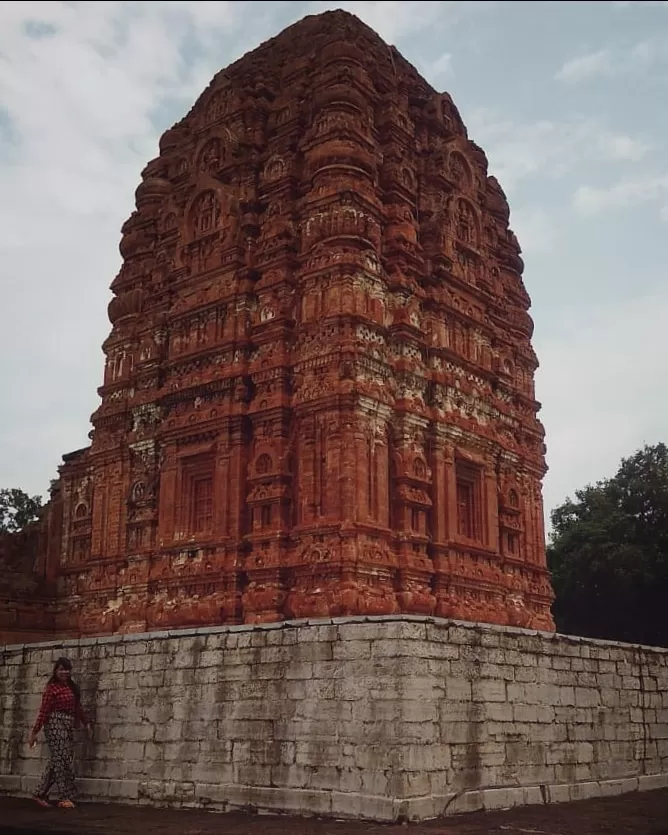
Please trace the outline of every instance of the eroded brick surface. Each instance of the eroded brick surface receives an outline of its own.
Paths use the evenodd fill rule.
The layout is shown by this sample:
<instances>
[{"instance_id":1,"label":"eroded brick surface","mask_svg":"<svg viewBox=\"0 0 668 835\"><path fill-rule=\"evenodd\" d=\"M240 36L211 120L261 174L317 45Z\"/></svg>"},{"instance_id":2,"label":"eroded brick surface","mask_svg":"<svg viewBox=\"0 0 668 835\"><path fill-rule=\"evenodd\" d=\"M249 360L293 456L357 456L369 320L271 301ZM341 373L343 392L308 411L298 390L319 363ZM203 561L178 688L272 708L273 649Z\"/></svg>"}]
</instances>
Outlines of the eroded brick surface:
<instances>
[{"instance_id":1,"label":"eroded brick surface","mask_svg":"<svg viewBox=\"0 0 668 835\"><path fill-rule=\"evenodd\" d=\"M470 140L451 97L434 91L398 53L352 15L334 12L304 19L218 74L185 117L161 137L159 156L147 164L136 192L136 209L122 228L122 268L112 283L111 332L103 344L106 366L89 447L66 455L39 533L38 592L14 587L0 611L0 637L113 633L185 625L273 621L294 617L416 613L552 630L551 589L545 561L541 484L545 451L534 391L535 355L519 245L508 225L509 207L481 149Z\"/></svg>"}]
</instances>

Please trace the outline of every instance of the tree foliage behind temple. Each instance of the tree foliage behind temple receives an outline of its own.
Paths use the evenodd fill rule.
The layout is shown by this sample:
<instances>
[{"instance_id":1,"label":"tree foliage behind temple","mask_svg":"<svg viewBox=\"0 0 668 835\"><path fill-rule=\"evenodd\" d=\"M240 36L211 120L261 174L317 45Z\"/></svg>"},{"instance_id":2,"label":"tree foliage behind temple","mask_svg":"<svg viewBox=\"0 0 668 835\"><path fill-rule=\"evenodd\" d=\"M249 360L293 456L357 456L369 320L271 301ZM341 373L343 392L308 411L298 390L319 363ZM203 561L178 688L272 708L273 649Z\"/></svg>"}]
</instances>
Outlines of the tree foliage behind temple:
<instances>
[{"instance_id":1,"label":"tree foliage behind temple","mask_svg":"<svg viewBox=\"0 0 668 835\"><path fill-rule=\"evenodd\" d=\"M570 634L663 646L668 646L668 447L661 443L654 446L646 446L622 462L614 477L577 491L574 500L568 499L551 513L553 530L548 551L548 565L552 571L556 599L553 610L558 630Z\"/></svg>"},{"instance_id":2,"label":"tree foliage behind temple","mask_svg":"<svg viewBox=\"0 0 668 835\"><path fill-rule=\"evenodd\" d=\"M40 496L30 496L22 490L14 488L2 488L0 492L0 532L13 533L23 530L29 524L37 520L42 506L42 500Z\"/></svg>"}]
</instances>

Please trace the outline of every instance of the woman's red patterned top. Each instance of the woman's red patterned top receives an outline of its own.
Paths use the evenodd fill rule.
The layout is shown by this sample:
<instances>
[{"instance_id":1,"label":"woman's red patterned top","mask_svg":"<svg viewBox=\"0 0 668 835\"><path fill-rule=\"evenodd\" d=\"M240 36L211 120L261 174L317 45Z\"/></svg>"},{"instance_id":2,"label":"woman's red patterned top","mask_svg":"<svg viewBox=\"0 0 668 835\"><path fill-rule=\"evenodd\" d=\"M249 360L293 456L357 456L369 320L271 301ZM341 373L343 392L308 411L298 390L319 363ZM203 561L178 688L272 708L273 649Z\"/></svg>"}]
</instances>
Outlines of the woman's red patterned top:
<instances>
[{"instance_id":1,"label":"woman's red patterned top","mask_svg":"<svg viewBox=\"0 0 668 835\"><path fill-rule=\"evenodd\" d=\"M33 728L33 733L38 733L53 712L71 713L75 719L75 727L79 727L79 724L87 725L88 721L80 702L76 697L72 689L66 684L54 683L50 682L45 689L37 719Z\"/></svg>"}]
</instances>

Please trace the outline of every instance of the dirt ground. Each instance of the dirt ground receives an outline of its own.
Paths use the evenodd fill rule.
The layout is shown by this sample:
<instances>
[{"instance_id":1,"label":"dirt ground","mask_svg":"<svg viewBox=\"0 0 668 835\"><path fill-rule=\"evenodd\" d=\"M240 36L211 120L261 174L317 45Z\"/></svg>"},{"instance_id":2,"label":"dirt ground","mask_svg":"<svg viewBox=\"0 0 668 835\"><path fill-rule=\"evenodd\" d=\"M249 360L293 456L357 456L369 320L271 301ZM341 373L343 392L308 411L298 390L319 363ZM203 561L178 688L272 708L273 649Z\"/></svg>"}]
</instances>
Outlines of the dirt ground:
<instances>
[{"instance_id":1,"label":"dirt ground","mask_svg":"<svg viewBox=\"0 0 668 835\"><path fill-rule=\"evenodd\" d=\"M25 835L29 833L47 833L53 835L175 835L283 835L288 832L292 835L393 835L400 832L410 835L668 835L668 789L565 804L526 807L502 812L467 814L419 824L393 825L234 813L220 814L191 810L172 810L117 805L85 804L74 810L42 809L28 799L0 798L0 835Z\"/></svg>"}]
</instances>

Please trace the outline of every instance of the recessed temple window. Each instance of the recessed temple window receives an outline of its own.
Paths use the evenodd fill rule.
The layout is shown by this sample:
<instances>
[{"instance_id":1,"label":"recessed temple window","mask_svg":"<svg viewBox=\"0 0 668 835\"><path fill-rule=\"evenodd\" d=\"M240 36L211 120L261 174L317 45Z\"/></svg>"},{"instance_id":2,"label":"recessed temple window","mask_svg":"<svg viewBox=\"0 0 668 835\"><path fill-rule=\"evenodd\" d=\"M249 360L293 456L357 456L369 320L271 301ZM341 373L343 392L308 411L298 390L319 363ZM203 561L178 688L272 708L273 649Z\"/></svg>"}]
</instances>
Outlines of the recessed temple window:
<instances>
[{"instance_id":1,"label":"recessed temple window","mask_svg":"<svg viewBox=\"0 0 668 835\"><path fill-rule=\"evenodd\" d=\"M507 551L508 555L518 557L520 552L519 541L519 537L517 533L507 533Z\"/></svg>"},{"instance_id":2,"label":"recessed temple window","mask_svg":"<svg viewBox=\"0 0 668 835\"><path fill-rule=\"evenodd\" d=\"M457 514L457 534L468 539L480 541L482 537L482 533L480 520L481 514L481 476L480 469L467 463L459 462L456 465L456 492Z\"/></svg>"},{"instance_id":3,"label":"recessed temple window","mask_svg":"<svg viewBox=\"0 0 668 835\"><path fill-rule=\"evenodd\" d=\"M208 532L212 529L213 517L213 481L212 476L194 477L192 488L192 529L194 533L199 533Z\"/></svg>"}]
</instances>

